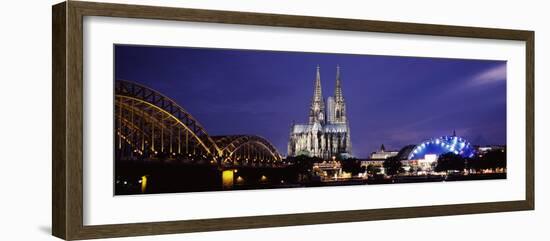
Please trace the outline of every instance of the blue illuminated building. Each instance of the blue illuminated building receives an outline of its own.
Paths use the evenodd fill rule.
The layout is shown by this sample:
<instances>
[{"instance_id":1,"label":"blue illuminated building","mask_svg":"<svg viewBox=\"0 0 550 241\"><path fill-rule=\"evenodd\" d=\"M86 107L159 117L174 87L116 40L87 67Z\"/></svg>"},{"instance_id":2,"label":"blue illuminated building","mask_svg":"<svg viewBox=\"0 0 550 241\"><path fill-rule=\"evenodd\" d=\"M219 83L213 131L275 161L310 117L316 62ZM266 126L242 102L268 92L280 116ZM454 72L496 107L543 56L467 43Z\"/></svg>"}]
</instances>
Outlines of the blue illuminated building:
<instances>
[{"instance_id":1,"label":"blue illuminated building","mask_svg":"<svg viewBox=\"0 0 550 241\"><path fill-rule=\"evenodd\" d=\"M427 140L415 146L409 154L408 157L409 160L413 160L424 159L426 154L434 154L438 156L450 152L455 154L460 155L465 158L472 158L475 154L475 150L470 143L463 138L459 137L453 132L453 136L444 136Z\"/></svg>"}]
</instances>

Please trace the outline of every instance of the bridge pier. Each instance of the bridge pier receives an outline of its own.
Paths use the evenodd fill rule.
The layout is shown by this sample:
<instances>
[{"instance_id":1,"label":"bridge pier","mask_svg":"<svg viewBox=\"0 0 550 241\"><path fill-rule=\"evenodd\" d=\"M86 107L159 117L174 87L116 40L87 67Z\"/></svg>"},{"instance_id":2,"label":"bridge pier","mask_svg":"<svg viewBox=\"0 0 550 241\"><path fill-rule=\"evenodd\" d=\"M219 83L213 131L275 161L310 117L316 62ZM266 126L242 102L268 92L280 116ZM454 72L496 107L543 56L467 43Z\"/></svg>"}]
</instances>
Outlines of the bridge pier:
<instances>
[{"instance_id":1,"label":"bridge pier","mask_svg":"<svg viewBox=\"0 0 550 241\"><path fill-rule=\"evenodd\" d=\"M234 174L236 170L237 169L228 169L226 170L222 170L222 188L225 189L232 189L234 185Z\"/></svg>"}]
</instances>

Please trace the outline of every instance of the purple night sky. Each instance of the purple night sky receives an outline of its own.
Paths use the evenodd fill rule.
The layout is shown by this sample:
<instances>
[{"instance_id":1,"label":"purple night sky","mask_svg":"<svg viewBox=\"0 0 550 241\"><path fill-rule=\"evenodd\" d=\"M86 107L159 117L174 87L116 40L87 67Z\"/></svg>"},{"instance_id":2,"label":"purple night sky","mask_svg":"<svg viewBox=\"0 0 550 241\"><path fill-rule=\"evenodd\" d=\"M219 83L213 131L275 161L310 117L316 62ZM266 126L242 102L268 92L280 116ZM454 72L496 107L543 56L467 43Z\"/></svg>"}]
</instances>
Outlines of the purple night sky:
<instances>
[{"instance_id":1,"label":"purple night sky","mask_svg":"<svg viewBox=\"0 0 550 241\"><path fill-rule=\"evenodd\" d=\"M281 154L285 155L291 123L306 123L313 92L316 65L320 65L322 86L325 99L334 93L336 65L340 64L343 89L351 132L353 155L363 158L384 144L387 149L398 149L409 144L417 144L425 139L452 134L452 130L475 145L506 144L506 61L404 57L386 56L266 51L115 45L115 78L128 80L143 84L162 93L176 101L202 124L210 135L253 134L265 137L275 145Z\"/></svg>"}]
</instances>

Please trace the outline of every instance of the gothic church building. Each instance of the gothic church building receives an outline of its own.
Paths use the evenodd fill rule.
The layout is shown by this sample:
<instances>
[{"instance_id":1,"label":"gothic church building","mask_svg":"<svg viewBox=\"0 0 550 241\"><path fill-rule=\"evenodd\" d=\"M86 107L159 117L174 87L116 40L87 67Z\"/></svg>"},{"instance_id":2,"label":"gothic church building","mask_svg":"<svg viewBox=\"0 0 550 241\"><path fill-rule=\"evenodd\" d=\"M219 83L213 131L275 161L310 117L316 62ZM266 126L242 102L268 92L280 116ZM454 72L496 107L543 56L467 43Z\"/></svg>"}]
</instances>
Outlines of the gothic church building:
<instances>
[{"instance_id":1,"label":"gothic church building","mask_svg":"<svg viewBox=\"0 0 550 241\"><path fill-rule=\"evenodd\" d=\"M351 147L350 130L346 114L346 106L342 91L342 86L340 75L340 67L337 65L336 82L334 96L329 96L326 101L326 106L322 93L320 70L319 66L317 66L314 90L314 94L312 100L309 112L309 123L305 124L293 124L291 128L290 139L288 145L288 156L306 155L312 157L319 157L325 159L330 159L338 155L349 157L351 156Z\"/></svg>"}]
</instances>

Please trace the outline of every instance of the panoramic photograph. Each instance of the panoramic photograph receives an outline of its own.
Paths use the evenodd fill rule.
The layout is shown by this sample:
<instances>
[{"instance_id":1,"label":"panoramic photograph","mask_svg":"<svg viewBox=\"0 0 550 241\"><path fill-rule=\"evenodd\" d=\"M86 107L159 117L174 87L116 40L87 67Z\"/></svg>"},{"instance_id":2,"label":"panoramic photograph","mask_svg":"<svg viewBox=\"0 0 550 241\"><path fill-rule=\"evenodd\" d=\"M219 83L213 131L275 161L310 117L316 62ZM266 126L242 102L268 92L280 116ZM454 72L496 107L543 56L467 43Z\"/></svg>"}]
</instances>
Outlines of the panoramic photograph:
<instances>
[{"instance_id":1,"label":"panoramic photograph","mask_svg":"<svg viewBox=\"0 0 550 241\"><path fill-rule=\"evenodd\" d=\"M420 57L209 48L130 45L116 44L114 48L114 102L114 195L126 195L284 188L301 188L355 185L374 185L434 182L479 181L506 179L507 166L506 143L506 61Z\"/></svg>"}]
</instances>

